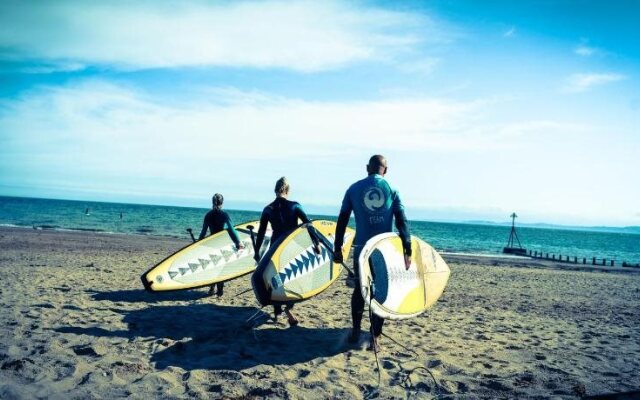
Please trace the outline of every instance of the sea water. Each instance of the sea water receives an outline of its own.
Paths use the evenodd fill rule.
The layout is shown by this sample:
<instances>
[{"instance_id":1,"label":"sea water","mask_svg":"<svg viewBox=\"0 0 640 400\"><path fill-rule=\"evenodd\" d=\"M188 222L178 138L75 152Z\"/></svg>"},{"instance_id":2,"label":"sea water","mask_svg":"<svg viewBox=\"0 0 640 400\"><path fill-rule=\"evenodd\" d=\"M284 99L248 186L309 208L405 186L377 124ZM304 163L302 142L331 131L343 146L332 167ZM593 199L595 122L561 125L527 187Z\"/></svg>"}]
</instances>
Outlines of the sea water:
<instances>
[{"instance_id":1,"label":"sea water","mask_svg":"<svg viewBox=\"0 0 640 400\"><path fill-rule=\"evenodd\" d=\"M197 208L60 200L8 197L0 197L0 225L40 229L68 230L128 234L153 235L174 237L181 241L190 239L186 229L191 227L195 236L199 235L204 215L208 209ZM634 264L640 263L640 233L603 232L599 231L517 227L517 233L522 246L529 250L551 254L590 259L594 257L599 259L616 260L616 265L626 262ZM509 238L511 226L417 221L410 221L411 233L430 243L439 251L476 254L500 255ZM260 219L260 211L226 210L235 224ZM336 220L336 216L325 216L313 215L309 217Z\"/></svg>"}]
</instances>

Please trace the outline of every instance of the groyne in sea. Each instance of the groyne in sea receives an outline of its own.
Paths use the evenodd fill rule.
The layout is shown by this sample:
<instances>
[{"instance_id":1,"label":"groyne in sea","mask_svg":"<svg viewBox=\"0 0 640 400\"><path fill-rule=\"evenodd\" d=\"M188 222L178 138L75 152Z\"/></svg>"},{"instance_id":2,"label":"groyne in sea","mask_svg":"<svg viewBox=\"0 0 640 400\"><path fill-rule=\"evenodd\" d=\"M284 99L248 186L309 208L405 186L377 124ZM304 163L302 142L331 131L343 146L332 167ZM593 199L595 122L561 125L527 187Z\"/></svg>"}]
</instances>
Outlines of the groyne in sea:
<instances>
[{"instance_id":1,"label":"groyne in sea","mask_svg":"<svg viewBox=\"0 0 640 400\"><path fill-rule=\"evenodd\" d=\"M626 268L640 268L640 263L633 264L629 262L612 259L592 257L591 258L556 254L546 252L529 250L527 256L531 258L551 260L554 261L574 264L610 266L612 267L619 266Z\"/></svg>"}]
</instances>

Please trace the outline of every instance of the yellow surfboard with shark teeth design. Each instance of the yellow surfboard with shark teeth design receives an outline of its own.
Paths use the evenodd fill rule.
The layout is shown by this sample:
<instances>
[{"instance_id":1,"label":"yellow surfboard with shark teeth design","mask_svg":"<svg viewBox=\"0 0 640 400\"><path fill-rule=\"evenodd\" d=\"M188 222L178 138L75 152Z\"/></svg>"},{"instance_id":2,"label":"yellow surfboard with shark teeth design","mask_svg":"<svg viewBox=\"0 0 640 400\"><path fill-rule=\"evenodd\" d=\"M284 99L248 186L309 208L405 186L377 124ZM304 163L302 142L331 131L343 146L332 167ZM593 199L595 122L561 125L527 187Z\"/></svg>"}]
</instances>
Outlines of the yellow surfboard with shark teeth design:
<instances>
[{"instance_id":1,"label":"yellow surfboard with shark teeth design","mask_svg":"<svg viewBox=\"0 0 640 400\"><path fill-rule=\"evenodd\" d=\"M334 221L316 220L309 224L303 224L291 232L282 240L272 246L262 259L252 277L252 285L257 298L261 305L301 301L317 295L329 287L338 277L343 269L341 264L334 263L332 258L336 224ZM356 232L348 227L345 233L343 249L343 259L347 257Z\"/></svg>"},{"instance_id":2,"label":"yellow surfboard with shark teeth design","mask_svg":"<svg viewBox=\"0 0 640 400\"><path fill-rule=\"evenodd\" d=\"M191 244L179 250L165 259L143 274L141 278L144 286L147 290L155 292L190 289L211 285L215 283L227 281L253 272L256 267L254 252L249 225L255 233L259 228L259 221L254 221L234 226L240 241L245 249L237 250L227 231L222 231ZM268 226L261 254L265 252L268 247L272 231Z\"/></svg>"}]
</instances>

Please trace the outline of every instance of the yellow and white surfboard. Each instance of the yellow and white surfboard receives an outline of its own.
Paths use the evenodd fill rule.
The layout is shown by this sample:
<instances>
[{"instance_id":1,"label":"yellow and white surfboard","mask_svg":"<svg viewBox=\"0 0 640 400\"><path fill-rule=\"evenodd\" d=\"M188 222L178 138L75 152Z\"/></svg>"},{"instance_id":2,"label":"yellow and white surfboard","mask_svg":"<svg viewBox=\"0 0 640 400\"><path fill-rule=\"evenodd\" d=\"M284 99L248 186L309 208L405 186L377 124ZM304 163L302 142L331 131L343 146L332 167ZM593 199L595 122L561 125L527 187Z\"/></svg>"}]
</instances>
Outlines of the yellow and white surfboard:
<instances>
[{"instance_id":1,"label":"yellow and white surfboard","mask_svg":"<svg viewBox=\"0 0 640 400\"><path fill-rule=\"evenodd\" d=\"M227 281L255 271L256 263L254 259L254 250L250 234L249 225L255 233L259 228L259 220L234 226L245 249L237 250L227 231L224 230L187 246L168 257L146 272L141 277L144 287L152 292L191 289L211 285L215 283ZM271 230L268 226L261 254L265 252L268 247L271 234Z\"/></svg>"},{"instance_id":2,"label":"yellow and white surfboard","mask_svg":"<svg viewBox=\"0 0 640 400\"><path fill-rule=\"evenodd\" d=\"M406 271L402 242L399 236L395 233L384 233L375 236L366 243L359 257L359 275L361 292L366 303L370 305L372 312L381 317L391 319L405 319L419 315L435 303L442 294L450 276L450 269L440 255L428 244L415 236L411 238L412 255L410 268Z\"/></svg>"},{"instance_id":3,"label":"yellow and white surfboard","mask_svg":"<svg viewBox=\"0 0 640 400\"><path fill-rule=\"evenodd\" d=\"M334 221L316 220L309 224L303 224L287 235L282 241L274 244L264 256L252 277L252 285L257 298L261 305L301 301L316 295L328 288L338 277L342 270L342 264L334 263L332 258L336 224ZM354 229L346 228L344 244L342 250L346 259L355 235Z\"/></svg>"}]
</instances>

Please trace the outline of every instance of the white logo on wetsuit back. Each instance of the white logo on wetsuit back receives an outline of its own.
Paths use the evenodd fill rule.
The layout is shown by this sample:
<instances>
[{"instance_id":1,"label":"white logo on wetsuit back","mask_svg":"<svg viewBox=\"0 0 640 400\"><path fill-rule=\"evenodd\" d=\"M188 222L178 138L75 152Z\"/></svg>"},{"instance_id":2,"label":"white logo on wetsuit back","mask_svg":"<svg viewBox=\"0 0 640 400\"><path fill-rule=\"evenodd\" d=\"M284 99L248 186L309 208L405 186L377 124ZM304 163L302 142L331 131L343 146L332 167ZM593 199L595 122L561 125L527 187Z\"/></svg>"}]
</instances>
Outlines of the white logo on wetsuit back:
<instances>
[{"instance_id":1,"label":"white logo on wetsuit back","mask_svg":"<svg viewBox=\"0 0 640 400\"><path fill-rule=\"evenodd\" d=\"M377 211L385 205L386 199L384 194L382 190L376 187L371 187L365 192L363 201L366 208L369 210L374 212Z\"/></svg>"}]
</instances>

